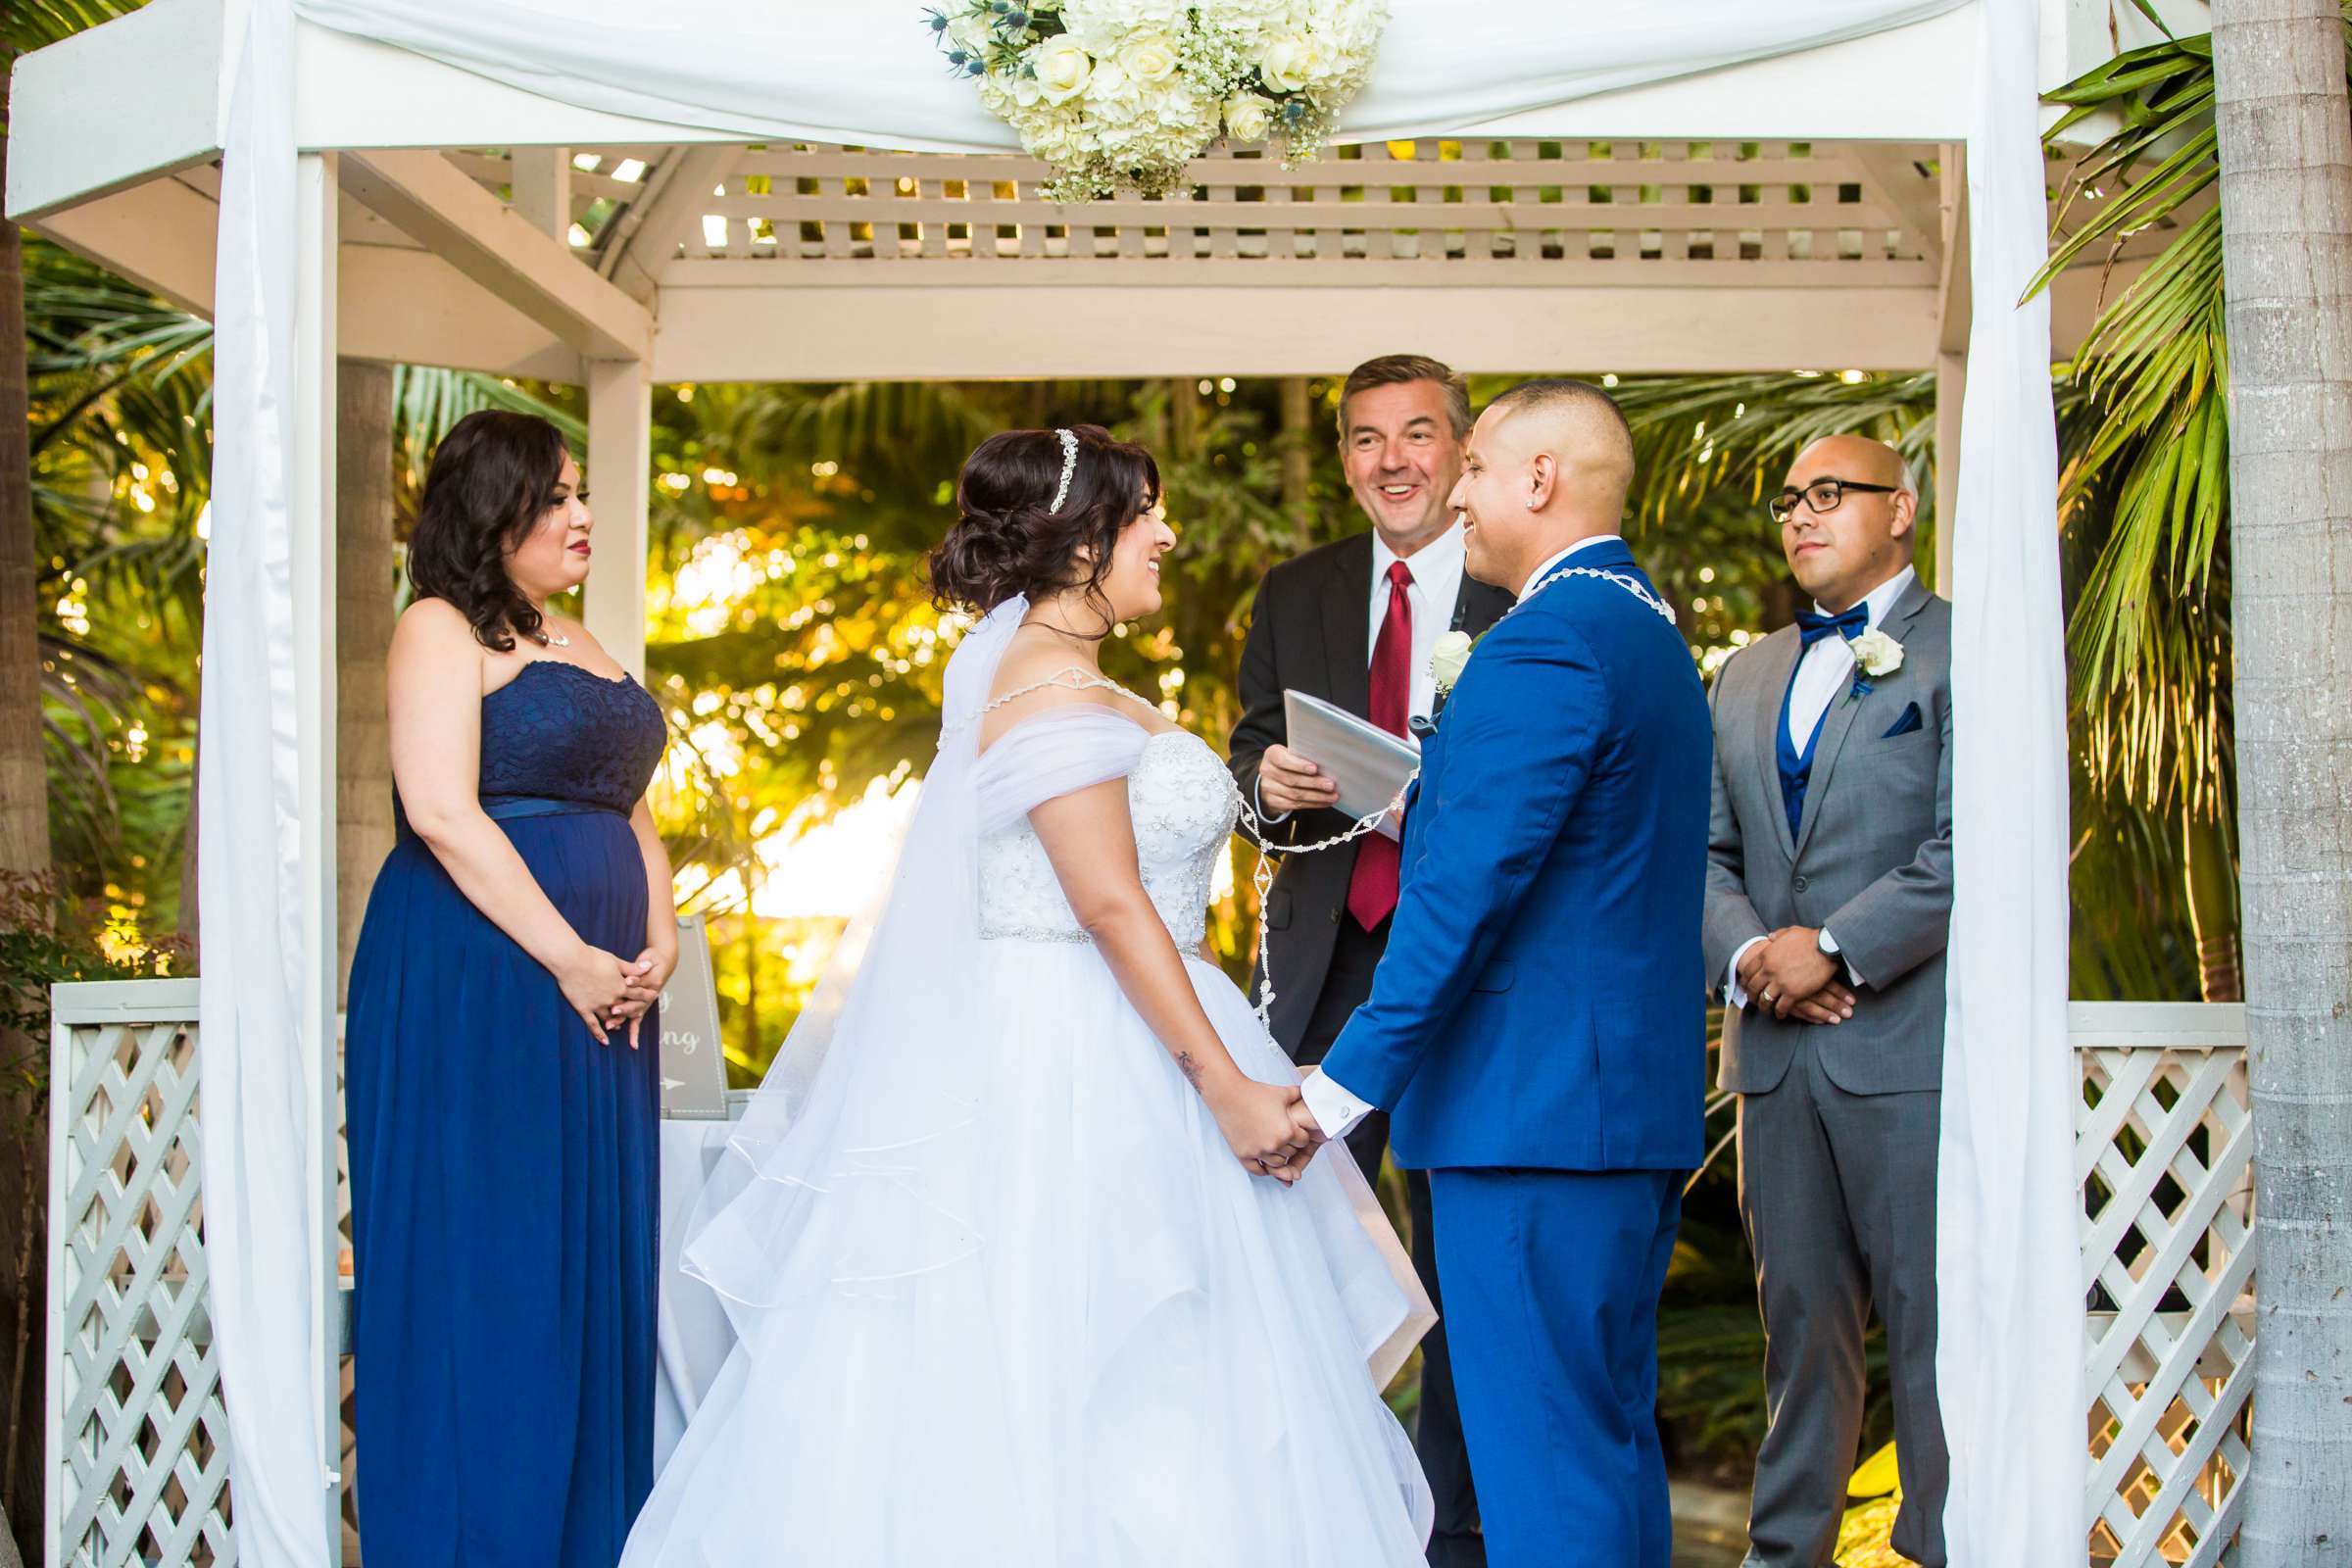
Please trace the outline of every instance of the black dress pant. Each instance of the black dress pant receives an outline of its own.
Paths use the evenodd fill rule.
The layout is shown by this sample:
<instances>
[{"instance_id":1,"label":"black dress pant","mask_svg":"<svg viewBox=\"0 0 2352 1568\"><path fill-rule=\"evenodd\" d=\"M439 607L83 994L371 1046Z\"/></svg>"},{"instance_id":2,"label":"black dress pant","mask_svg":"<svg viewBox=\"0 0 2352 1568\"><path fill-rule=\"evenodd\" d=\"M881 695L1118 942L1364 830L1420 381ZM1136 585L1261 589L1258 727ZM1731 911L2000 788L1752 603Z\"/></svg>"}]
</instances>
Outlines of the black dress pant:
<instances>
[{"instance_id":1,"label":"black dress pant","mask_svg":"<svg viewBox=\"0 0 2352 1568\"><path fill-rule=\"evenodd\" d=\"M1486 1560L1466 1445L1462 1434L1443 1318L1429 1181L1426 1172L1407 1170L1406 1175L1411 1261L1442 1316L1421 1343L1423 1358L1420 1407L1414 1434L1415 1447L1434 1494L1435 1523L1427 1554L1432 1568L1485 1568ZM1366 1000L1391 928L1388 920L1368 933L1343 908L1331 964L1295 1059L1302 1068L1320 1063L1356 1008ZM1375 1110L1345 1141L1365 1177L1376 1185L1388 1144L1389 1115Z\"/></svg>"}]
</instances>

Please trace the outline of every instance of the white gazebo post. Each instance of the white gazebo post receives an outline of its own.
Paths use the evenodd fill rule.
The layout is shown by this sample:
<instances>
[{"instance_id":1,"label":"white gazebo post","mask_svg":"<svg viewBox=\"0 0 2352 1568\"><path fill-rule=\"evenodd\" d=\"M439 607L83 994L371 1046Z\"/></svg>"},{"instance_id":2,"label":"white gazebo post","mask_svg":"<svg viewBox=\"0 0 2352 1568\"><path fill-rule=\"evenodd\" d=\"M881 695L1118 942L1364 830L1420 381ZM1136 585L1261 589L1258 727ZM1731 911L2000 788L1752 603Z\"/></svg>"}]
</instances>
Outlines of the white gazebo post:
<instances>
[{"instance_id":1,"label":"white gazebo post","mask_svg":"<svg viewBox=\"0 0 2352 1568\"><path fill-rule=\"evenodd\" d=\"M597 564L585 588L584 620L592 636L640 682L645 672L645 585L650 539L651 404L650 365L644 360L591 360L586 367L589 409L589 446L586 476L591 494Z\"/></svg>"},{"instance_id":2,"label":"white gazebo post","mask_svg":"<svg viewBox=\"0 0 2352 1568\"><path fill-rule=\"evenodd\" d=\"M336 1067L339 956L336 839L337 810L336 461L340 170L338 154L303 153L297 161L297 234L290 514L296 664L295 722L299 760L301 1005L295 1026L310 1112L307 1148L312 1346L318 1362L321 1507L329 1541L339 1538L340 1505L337 1247L336 1148L341 1122Z\"/></svg>"},{"instance_id":3,"label":"white gazebo post","mask_svg":"<svg viewBox=\"0 0 2352 1568\"><path fill-rule=\"evenodd\" d=\"M1972 304L1965 145L1948 144L1940 169L1942 256L1938 302L1936 379L1936 586L1947 598L1952 593L1952 558L1960 474L1961 419L1965 397Z\"/></svg>"}]
</instances>

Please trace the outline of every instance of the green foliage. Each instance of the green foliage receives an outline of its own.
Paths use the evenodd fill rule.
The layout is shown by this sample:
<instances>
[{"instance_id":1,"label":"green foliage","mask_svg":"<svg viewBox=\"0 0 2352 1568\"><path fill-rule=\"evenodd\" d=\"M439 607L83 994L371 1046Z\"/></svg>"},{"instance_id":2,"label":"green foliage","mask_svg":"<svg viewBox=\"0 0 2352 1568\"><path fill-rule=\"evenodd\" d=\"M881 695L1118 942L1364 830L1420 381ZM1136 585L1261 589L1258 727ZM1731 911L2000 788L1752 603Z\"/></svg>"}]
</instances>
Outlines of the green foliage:
<instances>
[{"instance_id":1,"label":"green foliage","mask_svg":"<svg viewBox=\"0 0 2352 1568\"><path fill-rule=\"evenodd\" d=\"M171 972L177 950L170 944L150 945L120 924L109 922L103 910L72 907L62 902L54 879L0 871L0 1036L13 1031L31 1042L31 1059L9 1063L7 1070L19 1087L38 1092L45 1088L46 1044L51 1024L50 987L62 983L161 977Z\"/></svg>"},{"instance_id":2,"label":"green foliage","mask_svg":"<svg viewBox=\"0 0 2352 1568\"><path fill-rule=\"evenodd\" d=\"M2034 288L2041 289L2065 268L2102 253L2111 268L2128 238L2164 223L2180 225L2167 245L2101 314L2074 366L2062 428L2067 456L2060 493L2073 555L2089 557L2078 572L2069 632L2089 785L2165 813L2183 802L2205 817L2234 818L2230 734L2231 664L2227 612L2228 367L2219 207L2210 203L2218 177L2210 39L2200 35L2128 52L2051 95L2068 109L2047 134L2053 145L2085 123L2118 126L2075 160L2062 190L2059 238ZM2092 193L2102 197L2084 222L2066 225Z\"/></svg>"}]
</instances>

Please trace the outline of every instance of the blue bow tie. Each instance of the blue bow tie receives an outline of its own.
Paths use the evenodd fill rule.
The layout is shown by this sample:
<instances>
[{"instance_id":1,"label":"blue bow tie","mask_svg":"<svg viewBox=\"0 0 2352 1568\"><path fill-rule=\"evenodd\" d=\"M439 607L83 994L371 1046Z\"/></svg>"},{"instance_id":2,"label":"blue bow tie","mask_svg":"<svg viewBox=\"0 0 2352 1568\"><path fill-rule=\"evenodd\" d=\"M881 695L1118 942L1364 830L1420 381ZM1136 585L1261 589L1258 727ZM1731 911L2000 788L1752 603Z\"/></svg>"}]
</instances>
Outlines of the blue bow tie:
<instances>
[{"instance_id":1,"label":"blue bow tie","mask_svg":"<svg viewBox=\"0 0 2352 1568\"><path fill-rule=\"evenodd\" d=\"M1838 614L1827 615L1811 612L1800 612L1797 618L1802 644L1806 648L1835 632L1849 642L1859 637L1868 627L1869 619L1868 605L1865 601Z\"/></svg>"}]
</instances>

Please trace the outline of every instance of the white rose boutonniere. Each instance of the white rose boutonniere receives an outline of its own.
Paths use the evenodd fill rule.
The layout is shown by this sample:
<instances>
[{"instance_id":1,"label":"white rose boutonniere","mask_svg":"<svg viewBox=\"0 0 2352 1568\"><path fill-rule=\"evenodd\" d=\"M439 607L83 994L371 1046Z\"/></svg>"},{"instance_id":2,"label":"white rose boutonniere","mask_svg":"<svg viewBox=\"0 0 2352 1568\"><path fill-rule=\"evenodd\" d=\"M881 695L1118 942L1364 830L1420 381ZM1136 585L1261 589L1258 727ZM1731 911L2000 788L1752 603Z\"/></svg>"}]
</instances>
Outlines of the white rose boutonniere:
<instances>
[{"instance_id":1,"label":"white rose boutonniere","mask_svg":"<svg viewBox=\"0 0 2352 1568\"><path fill-rule=\"evenodd\" d=\"M1474 649L1474 641L1465 631L1448 630L1434 643L1430 659L1430 668L1439 694L1449 693L1456 683Z\"/></svg>"},{"instance_id":2,"label":"white rose boutonniere","mask_svg":"<svg viewBox=\"0 0 2352 1568\"><path fill-rule=\"evenodd\" d=\"M1900 667L1904 659L1904 651L1901 644L1880 630L1873 629L1852 640L1850 646L1859 666L1866 674L1874 678L1892 673Z\"/></svg>"},{"instance_id":3,"label":"white rose boutonniere","mask_svg":"<svg viewBox=\"0 0 2352 1568\"><path fill-rule=\"evenodd\" d=\"M1856 675L1847 697L1849 703L1867 696L1873 688L1872 682L1898 670L1904 662L1904 650L1901 644L1884 632L1873 628L1852 639L1848 645L1856 662Z\"/></svg>"}]
</instances>

